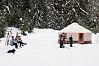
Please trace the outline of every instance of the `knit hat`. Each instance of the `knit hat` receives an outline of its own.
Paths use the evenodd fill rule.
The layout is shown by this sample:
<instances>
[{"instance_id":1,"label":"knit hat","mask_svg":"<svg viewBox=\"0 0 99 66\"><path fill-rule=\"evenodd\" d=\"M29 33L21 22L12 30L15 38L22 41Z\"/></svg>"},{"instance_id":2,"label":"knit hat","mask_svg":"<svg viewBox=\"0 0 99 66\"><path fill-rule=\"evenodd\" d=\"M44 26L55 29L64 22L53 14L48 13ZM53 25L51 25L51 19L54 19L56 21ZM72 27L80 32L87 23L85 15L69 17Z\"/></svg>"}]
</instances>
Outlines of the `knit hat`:
<instances>
[{"instance_id":1,"label":"knit hat","mask_svg":"<svg viewBox=\"0 0 99 66\"><path fill-rule=\"evenodd\" d=\"M11 37L14 38L14 36Z\"/></svg>"}]
</instances>

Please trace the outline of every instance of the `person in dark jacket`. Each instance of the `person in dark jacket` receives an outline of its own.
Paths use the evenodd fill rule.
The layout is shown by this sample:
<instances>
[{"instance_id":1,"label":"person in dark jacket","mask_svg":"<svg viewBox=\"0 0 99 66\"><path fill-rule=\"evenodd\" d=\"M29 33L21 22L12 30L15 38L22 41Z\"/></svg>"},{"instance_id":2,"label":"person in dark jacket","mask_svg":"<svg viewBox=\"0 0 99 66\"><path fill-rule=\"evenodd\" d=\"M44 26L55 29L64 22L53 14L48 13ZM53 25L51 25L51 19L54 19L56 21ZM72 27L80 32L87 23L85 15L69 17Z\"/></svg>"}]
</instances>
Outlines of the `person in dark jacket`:
<instances>
[{"instance_id":1,"label":"person in dark jacket","mask_svg":"<svg viewBox=\"0 0 99 66\"><path fill-rule=\"evenodd\" d=\"M18 48L17 39L15 38L13 45L15 45L15 48L19 49Z\"/></svg>"},{"instance_id":2,"label":"person in dark jacket","mask_svg":"<svg viewBox=\"0 0 99 66\"><path fill-rule=\"evenodd\" d=\"M64 38L65 40L64 35L64 33L60 34L59 38L60 36L60 48L64 48L66 46L63 46L63 42L65 41Z\"/></svg>"},{"instance_id":3,"label":"person in dark jacket","mask_svg":"<svg viewBox=\"0 0 99 66\"><path fill-rule=\"evenodd\" d=\"M71 45L73 44L73 40L72 35L69 37L70 43L70 47L74 47Z\"/></svg>"},{"instance_id":4,"label":"person in dark jacket","mask_svg":"<svg viewBox=\"0 0 99 66\"><path fill-rule=\"evenodd\" d=\"M22 39L21 41L21 36L18 36L17 42L20 44L20 48L23 48L21 47L27 44L28 43L23 43Z\"/></svg>"}]
</instances>

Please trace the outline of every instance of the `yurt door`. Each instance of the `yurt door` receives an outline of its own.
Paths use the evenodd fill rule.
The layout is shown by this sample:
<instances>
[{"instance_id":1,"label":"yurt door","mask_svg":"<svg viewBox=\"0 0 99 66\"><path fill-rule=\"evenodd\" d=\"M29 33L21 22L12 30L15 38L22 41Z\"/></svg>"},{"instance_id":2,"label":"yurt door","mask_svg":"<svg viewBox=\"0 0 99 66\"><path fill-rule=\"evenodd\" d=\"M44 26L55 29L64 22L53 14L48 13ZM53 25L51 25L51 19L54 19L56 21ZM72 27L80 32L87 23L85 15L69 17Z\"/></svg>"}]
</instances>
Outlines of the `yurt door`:
<instances>
[{"instance_id":1,"label":"yurt door","mask_svg":"<svg viewBox=\"0 0 99 66\"><path fill-rule=\"evenodd\" d=\"M78 36L78 43L84 43L84 33L79 33Z\"/></svg>"}]
</instances>

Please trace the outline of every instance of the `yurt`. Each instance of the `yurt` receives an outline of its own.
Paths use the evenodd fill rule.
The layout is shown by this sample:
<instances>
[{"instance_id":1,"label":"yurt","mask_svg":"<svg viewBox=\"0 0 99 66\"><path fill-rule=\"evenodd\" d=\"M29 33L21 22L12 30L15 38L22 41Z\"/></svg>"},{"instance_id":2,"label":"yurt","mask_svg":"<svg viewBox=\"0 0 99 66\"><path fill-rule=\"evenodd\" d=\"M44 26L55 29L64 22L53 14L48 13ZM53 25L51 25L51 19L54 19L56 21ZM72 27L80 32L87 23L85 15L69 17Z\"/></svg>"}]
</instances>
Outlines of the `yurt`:
<instances>
[{"instance_id":1,"label":"yurt","mask_svg":"<svg viewBox=\"0 0 99 66\"><path fill-rule=\"evenodd\" d=\"M73 43L87 44L91 44L91 40L92 32L89 30L83 27L77 23L73 23L71 24L58 32L58 36L61 36L59 35L63 33L64 33L64 35L66 38L64 44L69 44L70 42L69 43L69 38L72 34L73 39ZM60 38L58 37L58 43L60 43Z\"/></svg>"}]
</instances>

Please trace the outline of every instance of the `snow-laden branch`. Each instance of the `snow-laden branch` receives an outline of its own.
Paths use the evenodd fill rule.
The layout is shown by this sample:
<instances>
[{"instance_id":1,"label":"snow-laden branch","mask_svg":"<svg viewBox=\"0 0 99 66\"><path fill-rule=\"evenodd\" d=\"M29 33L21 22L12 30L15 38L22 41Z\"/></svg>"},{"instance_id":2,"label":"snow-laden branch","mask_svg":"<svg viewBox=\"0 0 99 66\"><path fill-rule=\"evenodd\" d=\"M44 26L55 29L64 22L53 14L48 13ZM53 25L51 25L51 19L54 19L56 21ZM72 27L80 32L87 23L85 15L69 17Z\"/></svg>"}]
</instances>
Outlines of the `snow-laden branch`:
<instances>
[{"instance_id":1,"label":"snow-laden branch","mask_svg":"<svg viewBox=\"0 0 99 66\"><path fill-rule=\"evenodd\" d=\"M80 5L77 0L76 2L78 5L79 6Z\"/></svg>"},{"instance_id":2,"label":"snow-laden branch","mask_svg":"<svg viewBox=\"0 0 99 66\"><path fill-rule=\"evenodd\" d=\"M86 14L88 14L86 11L81 8L79 9Z\"/></svg>"},{"instance_id":3,"label":"snow-laden branch","mask_svg":"<svg viewBox=\"0 0 99 66\"><path fill-rule=\"evenodd\" d=\"M75 12L76 12L75 8L71 9Z\"/></svg>"},{"instance_id":4,"label":"snow-laden branch","mask_svg":"<svg viewBox=\"0 0 99 66\"><path fill-rule=\"evenodd\" d=\"M71 9L74 11L76 17L77 17L77 13L75 9L76 8Z\"/></svg>"},{"instance_id":5,"label":"snow-laden branch","mask_svg":"<svg viewBox=\"0 0 99 66\"><path fill-rule=\"evenodd\" d=\"M7 7L8 12L10 13L9 7L4 5L3 5L6 9Z\"/></svg>"},{"instance_id":6,"label":"snow-laden branch","mask_svg":"<svg viewBox=\"0 0 99 66\"><path fill-rule=\"evenodd\" d=\"M71 1L72 0L68 1L65 5L69 4Z\"/></svg>"}]
</instances>

